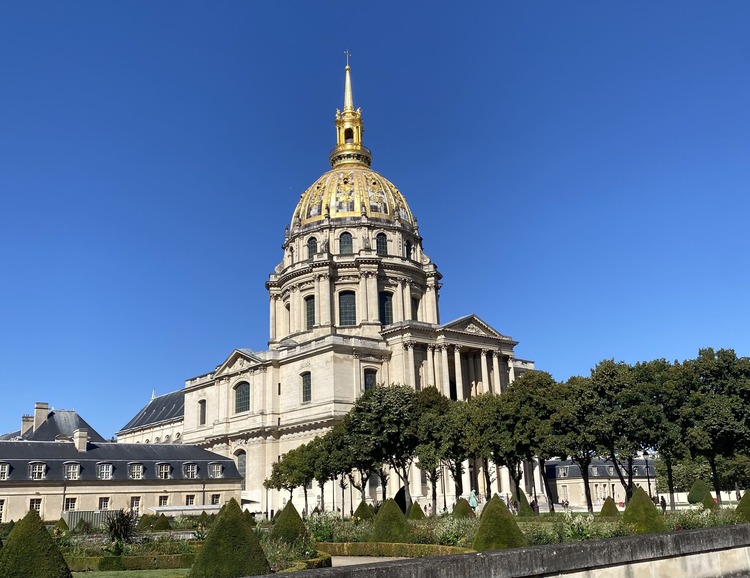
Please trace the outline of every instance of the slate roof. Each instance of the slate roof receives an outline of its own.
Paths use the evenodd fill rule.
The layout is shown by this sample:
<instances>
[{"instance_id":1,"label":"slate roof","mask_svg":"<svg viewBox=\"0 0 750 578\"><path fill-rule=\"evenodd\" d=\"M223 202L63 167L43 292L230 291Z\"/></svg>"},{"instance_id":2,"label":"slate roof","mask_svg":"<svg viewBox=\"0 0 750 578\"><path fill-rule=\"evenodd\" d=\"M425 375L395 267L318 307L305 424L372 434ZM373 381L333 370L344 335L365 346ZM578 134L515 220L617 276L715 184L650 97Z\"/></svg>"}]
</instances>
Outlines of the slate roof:
<instances>
[{"instance_id":1,"label":"slate roof","mask_svg":"<svg viewBox=\"0 0 750 578\"><path fill-rule=\"evenodd\" d=\"M0 441L6 441L15 439L19 437L21 433L19 429L17 431L4 434L0 435Z\"/></svg>"},{"instance_id":2,"label":"slate roof","mask_svg":"<svg viewBox=\"0 0 750 578\"><path fill-rule=\"evenodd\" d=\"M88 430L88 436L90 441L95 442L103 442L107 441L83 419L76 411L70 410L51 410L46 419L35 431L31 431L26 434L23 439L33 441L55 441L58 436L63 436L72 437L75 430L84 428Z\"/></svg>"},{"instance_id":3,"label":"slate roof","mask_svg":"<svg viewBox=\"0 0 750 578\"><path fill-rule=\"evenodd\" d=\"M559 481L563 481L567 478L582 478L580 466L572 460L549 460L545 462L546 474L550 480L555 479ZM617 476L616 472L609 474L608 468L613 466L612 460L598 458L593 458L590 467L589 479L593 481L596 478L612 478ZM638 457L633 459L633 465L641 468L639 473L633 477L646 477L645 465L647 460L643 458ZM648 475L655 477L656 473L653 459L648 459ZM558 468L561 467L567 467L567 475L562 475ZM627 463L621 467L623 475L627 475Z\"/></svg>"},{"instance_id":4,"label":"slate roof","mask_svg":"<svg viewBox=\"0 0 750 578\"><path fill-rule=\"evenodd\" d=\"M97 463L112 463L112 480L99 480L103 483L128 480L128 463L143 463L143 480L157 480L157 464L168 462L171 466L171 480L189 480L184 477L182 465L186 463L195 463L198 467L198 479L208 479L208 463L221 463L223 467L222 479L240 479L239 474L233 460L201 448L189 445L157 444L129 444L110 442L88 444L87 451L77 451L73 442L0 441L0 463L6 463L10 465L8 480L0 480L0 489L3 484L18 481L26 484L41 483L48 481L64 481L65 462L75 462L80 464L79 480L84 481L97 481ZM29 478L29 462L43 462L47 466L44 480L36 481Z\"/></svg>"},{"instance_id":5,"label":"slate roof","mask_svg":"<svg viewBox=\"0 0 750 578\"><path fill-rule=\"evenodd\" d=\"M154 398L119 431L118 434L132 430L161 423L173 421L182 420L184 416L184 390L179 390L174 392L168 393Z\"/></svg>"}]
</instances>

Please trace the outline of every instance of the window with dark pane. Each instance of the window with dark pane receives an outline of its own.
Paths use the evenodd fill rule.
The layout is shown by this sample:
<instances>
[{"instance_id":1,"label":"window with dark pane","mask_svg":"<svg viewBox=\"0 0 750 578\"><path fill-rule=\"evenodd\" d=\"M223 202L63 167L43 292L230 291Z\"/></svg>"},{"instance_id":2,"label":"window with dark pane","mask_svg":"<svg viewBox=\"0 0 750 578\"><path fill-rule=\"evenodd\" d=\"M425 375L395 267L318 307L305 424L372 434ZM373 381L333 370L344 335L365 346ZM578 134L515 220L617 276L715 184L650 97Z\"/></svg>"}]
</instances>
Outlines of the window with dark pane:
<instances>
[{"instance_id":1,"label":"window with dark pane","mask_svg":"<svg viewBox=\"0 0 750 578\"><path fill-rule=\"evenodd\" d=\"M353 254L353 239L351 233L345 232L340 235L339 239L340 249L340 254L344 255Z\"/></svg>"},{"instance_id":2,"label":"window with dark pane","mask_svg":"<svg viewBox=\"0 0 750 578\"><path fill-rule=\"evenodd\" d=\"M302 402L306 403L311 401L311 372L306 372L301 375L302 383Z\"/></svg>"},{"instance_id":3,"label":"window with dark pane","mask_svg":"<svg viewBox=\"0 0 750 578\"><path fill-rule=\"evenodd\" d=\"M389 325L393 323L393 294L389 292L379 292L379 318L382 325Z\"/></svg>"},{"instance_id":4,"label":"window with dark pane","mask_svg":"<svg viewBox=\"0 0 750 578\"><path fill-rule=\"evenodd\" d=\"M377 379L377 370L369 368L364 369L364 379L365 391L366 391L375 387Z\"/></svg>"},{"instance_id":5,"label":"window with dark pane","mask_svg":"<svg viewBox=\"0 0 750 578\"><path fill-rule=\"evenodd\" d=\"M356 294L352 291L344 291L339 294L339 318L341 326L352 326L356 325Z\"/></svg>"},{"instance_id":6,"label":"window with dark pane","mask_svg":"<svg viewBox=\"0 0 750 578\"><path fill-rule=\"evenodd\" d=\"M419 298L413 297L411 299L411 315L410 319L414 320L418 320L418 315L420 302Z\"/></svg>"},{"instance_id":7,"label":"window with dark pane","mask_svg":"<svg viewBox=\"0 0 750 578\"><path fill-rule=\"evenodd\" d=\"M387 256L388 252L387 243L387 236L383 233L381 233L376 236L376 254L379 256Z\"/></svg>"},{"instance_id":8,"label":"window with dark pane","mask_svg":"<svg viewBox=\"0 0 750 578\"><path fill-rule=\"evenodd\" d=\"M405 249L405 258L410 259L412 258L412 242L407 240L404 245Z\"/></svg>"},{"instance_id":9,"label":"window with dark pane","mask_svg":"<svg viewBox=\"0 0 750 578\"><path fill-rule=\"evenodd\" d=\"M235 413L249 411L250 407L250 390L248 382L242 382L235 387Z\"/></svg>"},{"instance_id":10,"label":"window with dark pane","mask_svg":"<svg viewBox=\"0 0 750 578\"><path fill-rule=\"evenodd\" d=\"M308 255L308 259L313 259L314 256L317 252L317 241L315 237L312 237L308 240L307 245Z\"/></svg>"},{"instance_id":11,"label":"window with dark pane","mask_svg":"<svg viewBox=\"0 0 750 578\"><path fill-rule=\"evenodd\" d=\"M205 425L206 421L206 400L201 400L198 402L199 408L199 425Z\"/></svg>"},{"instance_id":12,"label":"window with dark pane","mask_svg":"<svg viewBox=\"0 0 750 578\"><path fill-rule=\"evenodd\" d=\"M242 478L241 483L241 490L245 490L246 465L246 453L243 451L237 454L237 466L238 472Z\"/></svg>"},{"instance_id":13,"label":"window with dark pane","mask_svg":"<svg viewBox=\"0 0 750 578\"><path fill-rule=\"evenodd\" d=\"M309 296L305 298L305 301L306 329L308 330L312 329L315 324L315 296Z\"/></svg>"}]
</instances>

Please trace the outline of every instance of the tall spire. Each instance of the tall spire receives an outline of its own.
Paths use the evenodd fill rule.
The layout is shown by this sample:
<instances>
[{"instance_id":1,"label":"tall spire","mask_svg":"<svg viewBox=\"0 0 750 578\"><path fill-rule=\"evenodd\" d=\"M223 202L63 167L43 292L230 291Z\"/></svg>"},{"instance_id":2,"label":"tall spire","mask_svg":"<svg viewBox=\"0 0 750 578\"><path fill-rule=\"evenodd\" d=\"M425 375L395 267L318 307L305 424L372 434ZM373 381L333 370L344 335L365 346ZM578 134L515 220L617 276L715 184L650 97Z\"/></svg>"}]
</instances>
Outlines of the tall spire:
<instances>
[{"instance_id":1,"label":"tall spire","mask_svg":"<svg viewBox=\"0 0 750 578\"><path fill-rule=\"evenodd\" d=\"M347 60L345 69L344 106L343 112L337 109L335 122L337 130L337 145L330 153L330 161L332 167L345 163L355 163L370 166L371 162L371 153L369 149L363 146L362 139L364 130L361 115L361 109L354 109L349 61L350 54L347 49L345 53Z\"/></svg>"}]
</instances>

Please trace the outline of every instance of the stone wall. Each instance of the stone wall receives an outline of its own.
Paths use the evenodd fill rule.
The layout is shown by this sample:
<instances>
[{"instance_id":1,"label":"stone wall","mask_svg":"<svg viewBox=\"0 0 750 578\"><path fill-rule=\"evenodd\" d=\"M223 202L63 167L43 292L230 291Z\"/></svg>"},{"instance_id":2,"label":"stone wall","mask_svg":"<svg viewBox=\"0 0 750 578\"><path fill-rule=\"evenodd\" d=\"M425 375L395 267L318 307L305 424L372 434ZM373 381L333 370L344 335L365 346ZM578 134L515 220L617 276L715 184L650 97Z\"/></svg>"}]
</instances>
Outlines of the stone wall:
<instances>
[{"instance_id":1,"label":"stone wall","mask_svg":"<svg viewBox=\"0 0 750 578\"><path fill-rule=\"evenodd\" d=\"M372 565L352 566L295 573L296 578L314 577L357 578L512 578L562 576L566 578L631 578L635 576L647 576L651 578L712 578L750 575L750 524L739 526L695 530L673 533L507 550L388 562Z\"/></svg>"}]
</instances>

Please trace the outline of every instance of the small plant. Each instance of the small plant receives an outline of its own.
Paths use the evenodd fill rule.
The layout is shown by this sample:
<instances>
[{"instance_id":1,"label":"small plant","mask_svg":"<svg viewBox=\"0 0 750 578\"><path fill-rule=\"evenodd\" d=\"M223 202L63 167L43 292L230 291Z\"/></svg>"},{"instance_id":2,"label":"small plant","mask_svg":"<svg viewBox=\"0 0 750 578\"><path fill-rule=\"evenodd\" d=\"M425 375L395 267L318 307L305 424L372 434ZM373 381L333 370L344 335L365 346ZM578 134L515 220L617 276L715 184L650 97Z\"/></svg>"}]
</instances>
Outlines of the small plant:
<instances>
[{"instance_id":1,"label":"small plant","mask_svg":"<svg viewBox=\"0 0 750 578\"><path fill-rule=\"evenodd\" d=\"M199 541L204 541L208 534L208 529L204 523L199 522L194 531L193 532L194 538Z\"/></svg>"},{"instance_id":2,"label":"small plant","mask_svg":"<svg viewBox=\"0 0 750 578\"><path fill-rule=\"evenodd\" d=\"M702 503L705 496L707 493L710 497L710 489L708 485L703 480L697 479L693 484L688 494L687 499L690 504L698 504Z\"/></svg>"},{"instance_id":3,"label":"small plant","mask_svg":"<svg viewBox=\"0 0 750 578\"><path fill-rule=\"evenodd\" d=\"M108 536L112 542L123 542L128 543L132 542L136 527L136 517L135 513L131 511L127 512L121 509L112 513L107 520L106 529Z\"/></svg>"},{"instance_id":4,"label":"small plant","mask_svg":"<svg viewBox=\"0 0 750 578\"><path fill-rule=\"evenodd\" d=\"M621 513L617 508L613 498L611 496L606 498L599 515L603 518L612 517L619 517Z\"/></svg>"},{"instance_id":5,"label":"small plant","mask_svg":"<svg viewBox=\"0 0 750 578\"><path fill-rule=\"evenodd\" d=\"M593 534L594 518L591 514L583 515L573 515L570 511L566 511L561 520L561 533L564 541L569 542L581 541L591 539Z\"/></svg>"},{"instance_id":6,"label":"small plant","mask_svg":"<svg viewBox=\"0 0 750 578\"><path fill-rule=\"evenodd\" d=\"M168 531L172 529L169 519L162 513L157 519L153 527L155 531Z\"/></svg>"},{"instance_id":7,"label":"small plant","mask_svg":"<svg viewBox=\"0 0 750 578\"><path fill-rule=\"evenodd\" d=\"M372 519L374 516L373 511L369 505L363 500L360 503L353 515L353 519L360 520Z\"/></svg>"},{"instance_id":8,"label":"small plant","mask_svg":"<svg viewBox=\"0 0 750 578\"><path fill-rule=\"evenodd\" d=\"M299 542L306 543L309 539L306 528L303 520L290 500L283 509L275 522L270 534L271 540L280 540L289 544L293 544Z\"/></svg>"},{"instance_id":9,"label":"small plant","mask_svg":"<svg viewBox=\"0 0 750 578\"><path fill-rule=\"evenodd\" d=\"M633 526L637 534L646 534L662 532L666 530L662 514L655 506L642 487L637 487L623 514L623 522Z\"/></svg>"},{"instance_id":10,"label":"small plant","mask_svg":"<svg viewBox=\"0 0 750 578\"><path fill-rule=\"evenodd\" d=\"M709 493L704 496L702 502L702 506L704 511L712 511L717 509L718 507L717 503L714 500L710 493Z\"/></svg>"}]
</instances>

